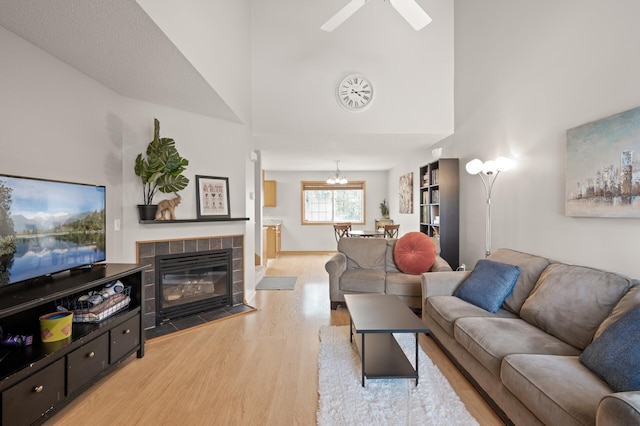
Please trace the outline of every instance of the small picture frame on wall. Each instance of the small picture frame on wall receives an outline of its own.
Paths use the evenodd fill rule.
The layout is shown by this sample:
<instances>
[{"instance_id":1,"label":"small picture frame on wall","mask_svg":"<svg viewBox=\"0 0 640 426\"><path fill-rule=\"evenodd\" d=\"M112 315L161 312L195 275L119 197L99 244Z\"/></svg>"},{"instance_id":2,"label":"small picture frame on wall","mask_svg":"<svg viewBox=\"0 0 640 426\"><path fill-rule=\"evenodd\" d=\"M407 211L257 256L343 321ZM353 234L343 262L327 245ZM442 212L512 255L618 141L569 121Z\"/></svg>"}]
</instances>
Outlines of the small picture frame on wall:
<instances>
[{"instance_id":1,"label":"small picture frame on wall","mask_svg":"<svg viewBox=\"0 0 640 426\"><path fill-rule=\"evenodd\" d=\"M196 183L197 219L214 218L230 218L229 193L229 187L228 178L224 177L219 177L196 175Z\"/></svg>"}]
</instances>

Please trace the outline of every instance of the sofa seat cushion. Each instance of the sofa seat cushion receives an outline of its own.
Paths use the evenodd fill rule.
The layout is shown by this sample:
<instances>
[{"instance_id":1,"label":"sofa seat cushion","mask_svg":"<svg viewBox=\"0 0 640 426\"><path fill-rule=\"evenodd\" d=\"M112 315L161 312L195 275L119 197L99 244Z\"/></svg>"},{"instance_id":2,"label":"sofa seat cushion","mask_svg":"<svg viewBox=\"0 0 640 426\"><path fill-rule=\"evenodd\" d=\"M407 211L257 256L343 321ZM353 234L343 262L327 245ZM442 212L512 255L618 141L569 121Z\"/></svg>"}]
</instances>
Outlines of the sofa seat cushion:
<instances>
[{"instance_id":1,"label":"sofa seat cushion","mask_svg":"<svg viewBox=\"0 0 640 426\"><path fill-rule=\"evenodd\" d=\"M425 303L427 314L437 322L450 336L454 336L454 327L455 321L461 318L472 317L499 317L516 318L515 315L503 309L493 314L485 310L463 300L453 296L434 296L427 298Z\"/></svg>"},{"instance_id":2,"label":"sofa seat cushion","mask_svg":"<svg viewBox=\"0 0 640 426\"><path fill-rule=\"evenodd\" d=\"M557 338L546 333L519 318L492 318L471 317L458 319L455 323L454 330L454 336L457 342L461 345L489 371L498 379L500 375L500 369L503 358L508 355L520 353L531 354L579 355L580 351Z\"/></svg>"},{"instance_id":3,"label":"sofa seat cushion","mask_svg":"<svg viewBox=\"0 0 640 426\"><path fill-rule=\"evenodd\" d=\"M502 365L501 376L504 386L545 424L570 425L580 425L595 424L596 413L598 405L601 399L612 392L611 388L580 363L577 356L534 355L528 354L515 354L506 356Z\"/></svg>"},{"instance_id":4,"label":"sofa seat cushion","mask_svg":"<svg viewBox=\"0 0 640 426\"><path fill-rule=\"evenodd\" d=\"M504 303L504 308L517 314L520 310L524 302L531 292L541 274L551 262L546 258L513 250L509 249L498 249L489 256L488 259L495 261L509 264L519 266L521 271L517 281L513 290Z\"/></svg>"},{"instance_id":5,"label":"sofa seat cushion","mask_svg":"<svg viewBox=\"0 0 640 426\"><path fill-rule=\"evenodd\" d=\"M390 294L397 295L415 297L421 297L422 293L421 280L421 275L414 275L399 273L387 272L386 277L386 294Z\"/></svg>"},{"instance_id":6,"label":"sofa seat cushion","mask_svg":"<svg viewBox=\"0 0 640 426\"><path fill-rule=\"evenodd\" d=\"M596 330L631 286L632 280L620 275L587 267L562 264L551 264L541 275L532 293L523 304L520 315L526 321L573 346L583 350L591 341Z\"/></svg>"},{"instance_id":7,"label":"sofa seat cushion","mask_svg":"<svg viewBox=\"0 0 640 426\"><path fill-rule=\"evenodd\" d=\"M385 266L387 243L383 238L341 238L338 243L338 251L344 254L347 259L347 269L376 269L385 270Z\"/></svg>"},{"instance_id":8,"label":"sofa seat cushion","mask_svg":"<svg viewBox=\"0 0 640 426\"><path fill-rule=\"evenodd\" d=\"M385 293L385 274L384 270L372 269L348 269L341 275L339 282L339 287L341 291L355 293Z\"/></svg>"}]
</instances>

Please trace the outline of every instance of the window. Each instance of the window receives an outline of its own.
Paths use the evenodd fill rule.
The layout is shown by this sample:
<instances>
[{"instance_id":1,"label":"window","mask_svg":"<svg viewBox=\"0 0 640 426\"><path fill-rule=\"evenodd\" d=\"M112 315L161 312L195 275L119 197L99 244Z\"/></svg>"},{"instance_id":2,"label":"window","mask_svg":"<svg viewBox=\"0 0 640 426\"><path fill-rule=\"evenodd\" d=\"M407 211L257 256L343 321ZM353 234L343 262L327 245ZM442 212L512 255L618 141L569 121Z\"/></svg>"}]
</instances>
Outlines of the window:
<instances>
[{"instance_id":1,"label":"window","mask_svg":"<svg viewBox=\"0 0 640 426\"><path fill-rule=\"evenodd\" d=\"M324 224L340 222L365 223L365 217L364 210L365 202L365 182L351 182L343 185L337 184L333 185L322 182L302 182L302 224Z\"/></svg>"}]
</instances>

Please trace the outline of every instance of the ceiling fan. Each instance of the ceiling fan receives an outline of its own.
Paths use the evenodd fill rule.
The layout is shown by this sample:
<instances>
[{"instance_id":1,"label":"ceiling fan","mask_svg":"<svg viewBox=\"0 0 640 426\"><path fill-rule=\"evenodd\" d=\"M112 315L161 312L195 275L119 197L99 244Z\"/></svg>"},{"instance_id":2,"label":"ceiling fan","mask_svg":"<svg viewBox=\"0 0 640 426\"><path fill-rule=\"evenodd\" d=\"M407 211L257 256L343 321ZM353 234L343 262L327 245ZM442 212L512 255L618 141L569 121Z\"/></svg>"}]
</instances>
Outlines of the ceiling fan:
<instances>
[{"instance_id":1,"label":"ceiling fan","mask_svg":"<svg viewBox=\"0 0 640 426\"><path fill-rule=\"evenodd\" d=\"M416 31L420 30L432 21L431 17L417 4L415 0L388 0L392 6ZM351 0L347 5L321 26L322 30L329 32L333 31L369 1L367 0Z\"/></svg>"}]
</instances>

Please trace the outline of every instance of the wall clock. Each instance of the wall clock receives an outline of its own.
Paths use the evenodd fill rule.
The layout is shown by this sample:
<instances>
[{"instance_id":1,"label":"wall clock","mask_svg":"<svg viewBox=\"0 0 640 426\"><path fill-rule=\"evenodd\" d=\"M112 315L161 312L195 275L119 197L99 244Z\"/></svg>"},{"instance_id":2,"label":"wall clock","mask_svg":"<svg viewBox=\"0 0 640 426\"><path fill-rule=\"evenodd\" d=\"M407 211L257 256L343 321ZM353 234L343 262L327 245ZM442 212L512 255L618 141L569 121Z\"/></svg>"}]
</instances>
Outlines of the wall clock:
<instances>
[{"instance_id":1,"label":"wall clock","mask_svg":"<svg viewBox=\"0 0 640 426\"><path fill-rule=\"evenodd\" d=\"M371 104L373 100L374 94L373 86L367 78L361 74L350 74L341 80L337 87L336 95L340 105L349 111L354 112L358 112L366 110Z\"/></svg>"}]
</instances>

